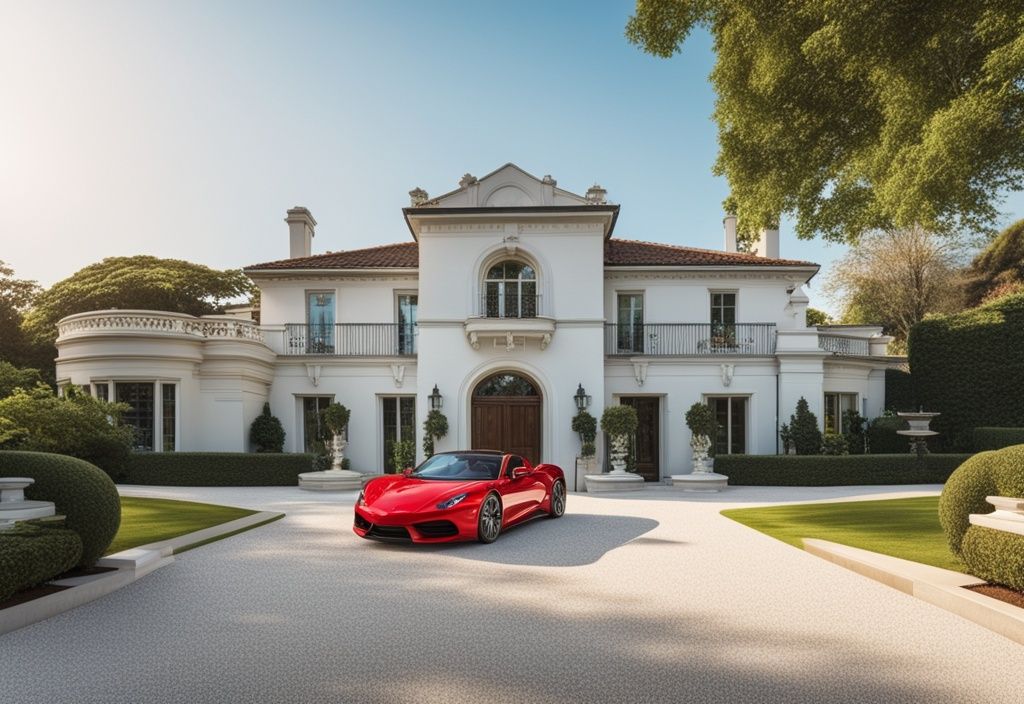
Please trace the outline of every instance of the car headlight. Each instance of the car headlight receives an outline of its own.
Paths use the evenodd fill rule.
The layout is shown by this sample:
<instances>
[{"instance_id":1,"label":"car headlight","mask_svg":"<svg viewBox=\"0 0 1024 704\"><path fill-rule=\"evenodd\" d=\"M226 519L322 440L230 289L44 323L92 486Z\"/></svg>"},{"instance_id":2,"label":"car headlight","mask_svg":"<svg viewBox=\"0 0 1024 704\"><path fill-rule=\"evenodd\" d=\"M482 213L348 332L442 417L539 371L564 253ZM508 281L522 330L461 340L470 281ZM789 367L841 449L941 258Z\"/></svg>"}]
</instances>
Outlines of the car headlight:
<instances>
[{"instance_id":1,"label":"car headlight","mask_svg":"<svg viewBox=\"0 0 1024 704\"><path fill-rule=\"evenodd\" d=\"M464 493L459 495L452 497L445 501L436 505L437 509L447 509L451 508L467 498L468 494Z\"/></svg>"},{"instance_id":2,"label":"car headlight","mask_svg":"<svg viewBox=\"0 0 1024 704\"><path fill-rule=\"evenodd\" d=\"M366 506L364 490L360 490L357 498L356 505L359 506Z\"/></svg>"}]
</instances>

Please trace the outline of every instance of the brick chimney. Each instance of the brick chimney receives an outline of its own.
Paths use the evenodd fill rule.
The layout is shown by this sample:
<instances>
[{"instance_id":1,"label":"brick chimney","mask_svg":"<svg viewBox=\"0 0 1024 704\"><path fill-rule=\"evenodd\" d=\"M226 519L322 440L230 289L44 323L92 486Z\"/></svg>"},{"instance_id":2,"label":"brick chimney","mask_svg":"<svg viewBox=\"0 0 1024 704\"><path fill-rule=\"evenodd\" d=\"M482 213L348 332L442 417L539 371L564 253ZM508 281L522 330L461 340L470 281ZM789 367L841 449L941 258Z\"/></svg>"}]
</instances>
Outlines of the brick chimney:
<instances>
[{"instance_id":1,"label":"brick chimney","mask_svg":"<svg viewBox=\"0 0 1024 704\"><path fill-rule=\"evenodd\" d=\"M311 253L314 229L317 224L308 208L297 206L288 210L285 220L289 228L289 241L290 247L289 258L309 257Z\"/></svg>"}]
</instances>

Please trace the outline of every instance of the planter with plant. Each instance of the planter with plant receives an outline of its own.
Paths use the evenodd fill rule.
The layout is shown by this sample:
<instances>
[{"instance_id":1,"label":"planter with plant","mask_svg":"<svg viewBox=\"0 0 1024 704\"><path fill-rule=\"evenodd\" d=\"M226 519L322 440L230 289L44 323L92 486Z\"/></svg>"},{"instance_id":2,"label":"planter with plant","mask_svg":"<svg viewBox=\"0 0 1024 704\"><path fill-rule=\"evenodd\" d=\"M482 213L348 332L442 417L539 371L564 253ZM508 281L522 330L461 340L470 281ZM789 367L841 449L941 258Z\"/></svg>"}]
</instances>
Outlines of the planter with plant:
<instances>
[{"instance_id":1,"label":"planter with plant","mask_svg":"<svg viewBox=\"0 0 1024 704\"><path fill-rule=\"evenodd\" d=\"M685 418L687 426L691 432L690 446L692 451L693 463L693 472L698 473L704 473L709 471L707 462L712 444L712 438L717 434L718 424L713 410L705 403L698 402L693 404L687 412Z\"/></svg>"},{"instance_id":2,"label":"planter with plant","mask_svg":"<svg viewBox=\"0 0 1024 704\"><path fill-rule=\"evenodd\" d=\"M595 442L597 427L597 421L590 413L585 410L580 410L572 420L572 430L578 434L581 443L580 454L580 458L588 461L592 460L595 454Z\"/></svg>"},{"instance_id":3,"label":"planter with plant","mask_svg":"<svg viewBox=\"0 0 1024 704\"><path fill-rule=\"evenodd\" d=\"M601 430L609 436L611 444L611 451L610 462L613 468L611 474L626 474L626 458L628 451L629 438L636 432L638 425L638 419L636 411L633 407L624 405L618 405L607 407L602 415L600 424Z\"/></svg>"},{"instance_id":4,"label":"planter with plant","mask_svg":"<svg viewBox=\"0 0 1024 704\"><path fill-rule=\"evenodd\" d=\"M428 458L434 454L435 448L435 441L446 436L448 431L448 422L446 417L440 410L434 409L428 413L423 425L424 431L423 447L425 455Z\"/></svg>"},{"instance_id":5,"label":"planter with plant","mask_svg":"<svg viewBox=\"0 0 1024 704\"><path fill-rule=\"evenodd\" d=\"M344 450L347 444L346 435L351 412L344 405L334 402L322 411L322 419L324 424L331 433L330 449L332 459L331 470L339 471L343 470Z\"/></svg>"}]
</instances>

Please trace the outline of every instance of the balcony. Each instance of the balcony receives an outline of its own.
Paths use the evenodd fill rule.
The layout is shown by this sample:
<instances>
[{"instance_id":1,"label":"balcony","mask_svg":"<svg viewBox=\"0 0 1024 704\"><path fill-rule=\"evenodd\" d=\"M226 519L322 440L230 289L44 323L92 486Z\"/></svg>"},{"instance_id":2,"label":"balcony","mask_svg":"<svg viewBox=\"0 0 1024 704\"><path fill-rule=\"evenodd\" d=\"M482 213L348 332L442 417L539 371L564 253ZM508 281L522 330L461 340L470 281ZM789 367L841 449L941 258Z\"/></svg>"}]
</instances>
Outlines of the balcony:
<instances>
[{"instance_id":1,"label":"balcony","mask_svg":"<svg viewBox=\"0 0 1024 704\"><path fill-rule=\"evenodd\" d=\"M516 349L524 349L531 340L543 351L551 343L555 330L554 319L542 315L541 294L530 292L492 292L481 295L477 315L468 319L464 326L468 342L475 350L487 345L510 352Z\"/></svg>"},{"instance_id":2,"label":"balcony","mask_svg":"<svg viewBox=\"0 0 1024 704\"><path fill-rule=\"evenodd\" d=\"M542 299L541 294L524 292L520 293L493 292L481 294L478 311L478 315L482 318L527 319L541 317L542 313Z\"/></svg>"},{"instance_id":3,"label":"balcony","mask_svg":"<svg viewBox=\"0 0 1024 704\"><path fill-rule=\"evenodd\" d=\"M707 357L750 356L774 356L776 346L776 326L772 323L748 323L726 324L694 323L647 323L643 324L605 324L605 354L609 356Z\"/></svg>"},{"instance_id":4,"label":"balcony","mask_svg":"<svg viewBox=\"0 0 1024 704\"><path fill-rule=\"evenodd\" d=\"M819 334L818 339L819 349L841 356L867 356L871 355L870 342L869 338L832 334Z\"/></svg>"},{"instance_id":5,"label":"balcony","mask_svg":"<svg viewBox=\"0 0 1024 704\"><path fill-rule=\"evenodd\" d=\"M351 357L410 357L416 355L416 325L392 323L341 323L330 325L286 324L285 329L284 355L346 356Z\"/></svg>"}]
</instances>

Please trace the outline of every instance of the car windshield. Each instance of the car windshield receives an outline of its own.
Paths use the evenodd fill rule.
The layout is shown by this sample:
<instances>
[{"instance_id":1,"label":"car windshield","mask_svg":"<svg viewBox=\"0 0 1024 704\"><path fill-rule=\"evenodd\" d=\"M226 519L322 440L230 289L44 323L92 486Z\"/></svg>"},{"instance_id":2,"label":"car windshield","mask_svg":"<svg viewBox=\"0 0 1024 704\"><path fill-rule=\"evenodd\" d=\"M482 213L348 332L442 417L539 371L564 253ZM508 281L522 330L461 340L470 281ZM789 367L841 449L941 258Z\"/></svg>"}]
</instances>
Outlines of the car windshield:
<instances>
[{"instance_id":1,"label":"car windshield","mask_svg":"<svg viewBox=\"0 0 1024 704\"><path fill-rule=\"evenodd\" d=\"M439 480L493 480L498 478L501 468L503 456L498 454L458 453L447 453L432 456L421 464L411 475L417 478Z\"/></svg>"}]
</instances>

